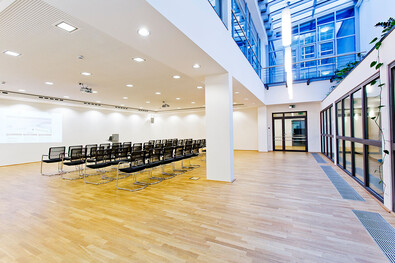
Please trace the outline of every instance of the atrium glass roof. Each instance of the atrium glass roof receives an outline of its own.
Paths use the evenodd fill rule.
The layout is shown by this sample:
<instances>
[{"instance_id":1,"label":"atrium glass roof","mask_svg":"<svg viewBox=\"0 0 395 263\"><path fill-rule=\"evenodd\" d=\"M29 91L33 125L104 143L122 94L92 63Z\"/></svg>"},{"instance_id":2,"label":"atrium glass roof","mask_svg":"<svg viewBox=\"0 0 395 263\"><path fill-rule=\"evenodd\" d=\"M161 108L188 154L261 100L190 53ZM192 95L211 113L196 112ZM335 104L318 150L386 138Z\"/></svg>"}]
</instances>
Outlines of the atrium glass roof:
<instances>
[{"instance_id":1,"label":"atrium glass roof","mask_svg":"<svg viewBox=\"0 0 395 263\"><path fill-rule=\"evenodd\" d=\"M355 5L356 0L267 0L268 6L268 11L269 11L272 24L272 30L276 30L281 28L281 14L282 10L286 7L288 2L290 4L292 23L297 23L301 22L306 19L314 17L315 15L323 13L328 10L337 9L344 7L344 8Z\"/></svg>"}]
</instances>

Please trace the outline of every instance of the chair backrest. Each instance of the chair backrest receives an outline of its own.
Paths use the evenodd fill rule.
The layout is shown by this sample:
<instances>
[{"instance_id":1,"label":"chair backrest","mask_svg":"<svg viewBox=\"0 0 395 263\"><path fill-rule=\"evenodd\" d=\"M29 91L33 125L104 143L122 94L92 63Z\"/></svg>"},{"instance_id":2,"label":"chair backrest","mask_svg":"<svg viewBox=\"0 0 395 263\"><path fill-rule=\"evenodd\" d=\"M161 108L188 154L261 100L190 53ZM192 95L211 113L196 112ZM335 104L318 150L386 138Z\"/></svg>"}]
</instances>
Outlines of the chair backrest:
<instances>
[{"instance_id":1,"label":"chair backrest","mask_svg":"<svg viewBox=\"0 0 395 263\"><path fill-rule=\"evenodd\" d=\"M145 152L143 151L133 151L131 155L131 167L133 166L137 166L144 165L145 163Z\"/></svg>"},{"instance_id":2,"label":"chair backrest","mask_svg":"<svg viewBox=\"0 0 395 263\"><path fill-rule=\"evenodd\" d=\"M91 153L91 149L95 147L96 148L97 148L97 144L89 144L85 146L85 152L86 156L92 156L90 155Z\"/></svg>"},{"instance_id":3,"label":"chair backrest","mask_svg":"<svg viewBox=\"0 0 395 263\"><path fill-rule=\"evenodd\" d=\"M155 140L155 144L161 144L163 142L160 140Z\"/></svg>"},{"instance_id":4,"label":"chair backrest","mask_svg":"<svg viewBox=\"0 0 395 263\"><path fill-rule=\"evenodd\" d=\"M81 149L81 153L82 152L83 146L81 145L77 145L73 146L69 146L68 152L68 156L71 157L71 153L73 149Z\"/></svg>"},{"instance_id":5,"label":"chair backrest","mask_svg":"<svg viewBox=\"0 0 395 263\"><path fill-rule=\"evenodd\" d=\"M151 144L155 144L155 140L149 140L150 145Z\"/></svg>"},{"instance_id":6,"label":"chair backrest","mask_svg":"<svg viewBox=\"0 0 395 263\"><path fill-rule=\"evenodd\" d=\"M188 142L185 146L185 154L189 154L192 153L193 148L193 144Z\"/></svg>"},{"instance_id":7,"label":"chair backrest","mask_svg":"<svg viewBox=\"0 0 395 263\"><path fill-rule=\"evenodd\" d=\"M79 160L83 159L83 149L81 148L73 148L75 149L71 149L70 155L71 161Z\"/></svg>"},{"instance_id":8,"label":"chair backrest","mask_svg":"<svg viewBox=\"0 0 395 263\"><path fill-rule=\"evenodd\" d=\"M166 145L167 143L167 139L163 139L162 142L163 145Z\"/></svg>"},{"instance_id":9,"label":"chair backrest","mask_svg":"<svg viewBox=\"0 0 395 263\"><path fill-rule=\"evenodd\" d=\"M118 156L123 159L127 158L130 152L130 148L128 147L121 147L119 150L119 154Z\"/></svg>"},{"instance_id":10,"label":"chair backrest","mask_svg":"<svg viewBox=\"0 0 395 263\"><path fill-rule=\"evenodd\" d=\"M174 158L174 148L172 147L165 147L163 151L163 160L170 160Z\"/></svg>"},{"instance_id":11,"label":"chair backrest","mask_svg":"<svg viewBox=\"0 0 395 263\"><path fill-rule=\"evenodd\" d=\"M173 142L172 146L177 146L178 142L178 140L176 137L174 140L173 138Z\"/></svg>"},{"instance_id":12,"label":"chair backrest","mask_svg":"<svg viewBox=\"0 0 395 263\"><path fill-rule=\"evenodd\" d=\"M110 143L102 143L104 144L100 144L100 147L104 149L106 149L110 148L111 144L110 146Z\"/></svg>"},{"instance_id":13,"label":"chair backrest","mask_svg":"<svg viewBox=\"0 0 395 263\"><path fill-rule=\"evenodd\" d=\"M154 145L148 142L145 142L143 147L144 151L149 151L153 149L154 147Z\"/></svg>"},{"instance_id":14,"label":"chair backrest","mask_svg":"<svg viewBox=\"0 0 395 263\"><path fill-rule=\"evenodd\" d=\"M175 155L176 159L177 157L181 157L184 156L184 146L177 146L175 149Z\"/></svg>"},{"instance_id":15,"label":"chair backrest","mask_svg":"<svg viewBox=\"0 0 395 263\"><path fill-rule=\"evenodd\" d=\"M201 146L200 142L197 142L193 144L193 148L192 152L195 154L199 154L199 151Z\"/></svg>"},{"instance_id":16,"label":"chair backrest","mask_svg":"<svg viewBox=\"0 0 395 263\"><path fill-rule=\"evenodd\" d=\"M180 139L179 141L178 139L178 144L176 145L180 146L183 146L185 142L185 139Z\"/></svg>"},{"instance_id":17,"label":"chair backrest","mask_svg":"<svg viewBox=\"0 0 395 263\"><path fill-rule=\"evenodd\" d=\"M142 143L134 143L132 148L132 152L137 152L142 151L142 147L143 147Z\"/></svg>"},{"instance_id":18,"label":"chair backrest","mask_svg":"<svg viewBox=\"0 0 395 263\"><path fill-rule=\"evenodd\" d=\"M202 141L201 146L202 148L206 147L206 139L202 139L201 143Z\"/></svg>"},{"instance_id":19,"label":"chair backrest","mask_svg":"<svg viewBox=\"0 0 395 263\"><path fill-rule=\"evenodd\" d=\"M149 151L149 156L148 154L149 158L149 163L153 163L161 161L161 152L159 151L154 151L153 149Z\"/></svg>"},{"instance_id":20,"label":"chair backrest","mask_svg":"<svg viewBox=\"0 0 395 263\"><path fill-rule=\"evenodd\" d=\"M60 147L53 147L49 148L48 160L49 159L60 159L64 157L65 153L66 147L62 146Z\"/></svg>"},{"instance_id":21,"label":"chair backrest","mask_svg":"<svg viewBox=\"0 0 395 263\"><path fill-rule=\"evenodd\" d=\"M92 157L92 158L96 156L97 149L98 150L100 149L97 147L91 147L89 151L88 153L87 151L87 156Z\"/></svg>"},{"instance_id":22,"label":"chair backrest","mask_svg":"<svg viewBox=\"0 0 395 263\"><path fill-rule=\"evenodd\" d=\"M132 146L132 142L124 142L123 145L123 147L131 147Z\"/></svg>"}]
</instances>

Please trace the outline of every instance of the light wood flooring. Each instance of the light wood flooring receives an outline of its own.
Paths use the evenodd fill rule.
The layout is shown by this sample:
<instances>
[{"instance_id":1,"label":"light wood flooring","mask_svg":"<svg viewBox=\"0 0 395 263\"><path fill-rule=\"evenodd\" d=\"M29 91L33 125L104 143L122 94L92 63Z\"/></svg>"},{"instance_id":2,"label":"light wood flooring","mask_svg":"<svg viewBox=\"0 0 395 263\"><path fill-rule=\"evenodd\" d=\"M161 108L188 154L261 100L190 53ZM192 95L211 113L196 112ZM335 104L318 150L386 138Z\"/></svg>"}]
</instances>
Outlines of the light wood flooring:
<instances>
[{"instance_id":1,"label":"light wood flooring","mask_svg":"<svg viewBox=\"0 0 395 263\"><path fill-rule=\"evenodd\" d=\"M311 155L307 153L285 153L281 152L259 153L251 151L236 151L235 156L235 183L209 181L205 180L205 166L199 159L192 162L203 164L201 167L138 192L115 191L115 182L98 186L85 184L81 181L66 181L56 177L44 177L39 174L39 163L0 167L0 262L211 262L387 262L386 258L353 213L352 209L378 212L395 227L395 217L387 212L355 182L336 167L337 171L367 202L344 200L337 191ZM200 176L200 181L189 180L193 176Z\"/></svg>"}]
</instances>

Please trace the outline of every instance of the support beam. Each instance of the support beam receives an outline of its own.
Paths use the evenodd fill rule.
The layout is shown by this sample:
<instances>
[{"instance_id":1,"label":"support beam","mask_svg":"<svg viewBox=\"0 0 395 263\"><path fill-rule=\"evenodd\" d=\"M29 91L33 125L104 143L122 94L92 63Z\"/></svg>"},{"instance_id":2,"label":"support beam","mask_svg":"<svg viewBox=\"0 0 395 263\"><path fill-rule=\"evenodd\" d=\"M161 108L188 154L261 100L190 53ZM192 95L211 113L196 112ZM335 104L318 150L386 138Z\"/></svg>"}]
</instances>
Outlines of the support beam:
<instances>
[{"instance_id":1,"label":"support beam","mask_svg":"<svg viewBox=\"0 0 395 263\"><path fill-rule=\"evenodd\" d=\"M207 179L212 180L231 182L234 180L234 163L233 130L233 113L232 80L230 74L224 74L207 77L205 81L206 133L206 145L207 152L206 156L207 172Z\"/></svg>"}]
</instances>

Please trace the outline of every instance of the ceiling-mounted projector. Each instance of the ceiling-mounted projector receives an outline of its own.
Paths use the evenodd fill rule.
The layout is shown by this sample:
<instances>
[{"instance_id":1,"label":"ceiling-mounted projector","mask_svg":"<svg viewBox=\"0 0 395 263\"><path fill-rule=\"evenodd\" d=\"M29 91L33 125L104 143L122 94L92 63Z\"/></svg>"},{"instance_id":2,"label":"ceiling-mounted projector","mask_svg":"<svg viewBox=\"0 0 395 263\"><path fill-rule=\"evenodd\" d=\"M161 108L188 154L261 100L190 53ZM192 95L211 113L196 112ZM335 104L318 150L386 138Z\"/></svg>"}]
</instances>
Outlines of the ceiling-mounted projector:
<instances>
[{"instance_id":1,"label":"ceiling-mounted projector","mask_svg":"<svg viewBox=\"0 0 395 263\"><path fill-rule=\"evenodd\" d=\"M87 87L89 86L82 84L84 83L79 83L80 88L80 92L87 93L92 93L92 89L90 88Z\"/></svg>"},{"instance_id":2,"label":"ceiling-mounted projector","mask_svg":"<svg viewBox=\"0 0 395 263\"><path fill-rule=\"evenodd\" d=\"M163 101L162 108L165 108L170 107L169 103L168 105L165 101Z\"/></svg>"}]
</instances>

